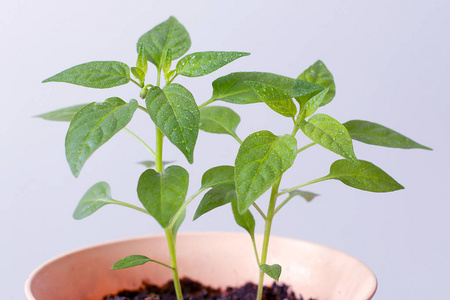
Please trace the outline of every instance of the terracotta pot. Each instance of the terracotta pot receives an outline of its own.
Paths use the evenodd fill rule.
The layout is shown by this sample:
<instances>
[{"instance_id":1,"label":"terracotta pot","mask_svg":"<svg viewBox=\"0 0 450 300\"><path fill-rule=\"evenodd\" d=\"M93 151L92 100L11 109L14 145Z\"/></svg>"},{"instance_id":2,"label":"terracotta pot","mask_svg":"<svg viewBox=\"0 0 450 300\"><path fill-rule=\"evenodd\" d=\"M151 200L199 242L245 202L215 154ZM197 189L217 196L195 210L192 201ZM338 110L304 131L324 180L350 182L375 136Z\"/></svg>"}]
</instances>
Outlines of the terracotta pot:
<instances>
[{"instance_id":1,"label":"terracotta pot","mask_svg":"<svg viewBox=\"0 0 450 300\"><path fill-rule=\"evenodd\" d=\"M28 300L98 300L108 294L112 294L124 289L137 289L143 280L156 284L163 284L171 278L170 270L157 264L151 263L129 269L113 271L109 269L116 261L129 255L140 254L164 262L170 262L165 236L151 236L104 244L69 253L53 260L36 269L27 280L24 290ZM268 264L278 263L284 267L279 281L290 285L296 293L300 293L306 298L312 297L321 300L363 300L372 298L377 288L376 278L370 269L360 261L342 252L319 245L303 241L279 237L271 237ZM237 286L250 281L257 281L258 271L250 238L247 234L223 233L190 233L177 236L178 261L180 276L187 276L208 285L215 287ZM269 284L274 280L267 278L265 283ZM261 237L256 237L260 244Z\"/></svg>"}]
</instances>

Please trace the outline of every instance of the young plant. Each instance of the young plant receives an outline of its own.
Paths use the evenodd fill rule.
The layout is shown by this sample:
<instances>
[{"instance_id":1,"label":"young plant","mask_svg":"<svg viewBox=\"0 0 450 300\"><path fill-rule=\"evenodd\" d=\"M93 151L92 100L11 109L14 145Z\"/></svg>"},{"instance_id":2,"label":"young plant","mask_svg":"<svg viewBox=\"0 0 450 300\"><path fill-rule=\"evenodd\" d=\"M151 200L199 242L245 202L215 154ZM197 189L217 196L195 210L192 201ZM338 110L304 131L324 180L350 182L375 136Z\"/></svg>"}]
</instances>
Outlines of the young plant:
<instances>
[{"instance_id":1,"label":"young plant","mask_svg":"<svg viewBox=\"0 0 450 300\"><path fill-rule=\"evenodd\" d=\"M93 88L110 88L132 82L138 86L140 98L145 99L145 107L132 98L128 103L116 97L108 98L103 102L69 107L38 116L45 119L59 121L71 121L66 137L66 156L73 174L76 178L90 155L119 131L126 131L148 150L154 161L143 162L148 168L139 178L137 192L142 208L112 198L109 185L104 182L97 183L87 191L74 212L74 219L83 219L107 204L122 205L153 216L164 229L169 247L171 262L167 264L141 255L131 255L115 263L112 269L121 269L156 261L172 270L177 299L183 299L178 277L175 243L177 231L184 218L187 205L196 197L206 191L194 215L194 219L222 205L230 204L236 223L250 233L259 270L258 300L262 298L264 273L278 281L281 274L281 265L266 265L272 224L275 216L295 195L310 201L318 195L300 189L306 186L333 178L351 187L372 192L389 192L404 188L385 172L370 162L357 159L354 153L352 140L379 146L409 149L416 148L429 149L384 126L366 121L354 120L342 124L330 116L315 112L334 99L335 87L333 76L321 61L317 61L295 79L270 73L256 72L231 73L214 81L212 98L198 107L190 91L173 80L178 76L196 77L208 74L238 58L250 54L243 52L198 52L183 56L190 48L190 39L186 30L175 18L171 17L142 36L137 43L138 56L135 68L118 61L100 61L81 64L48 78L43 82L65 82ZM174 165L165 168L163 158L163 141L165 137L180 150L189 162L193 163L193 153L199 129L212 133L231 135L240 145L234 166L217 166L205 172L199 189L186 200L189 178L189 174L184 168ZM266 130L254 132L242 141L236 133L241 118L231 108L207 105L221 100L233 104L264 103L277 113L292 120L292 129L284 135L278 136ZM329 174L286 189L280 189L282 176L293 164L298 154L315 145L319 145L343 157L332 164ZM155 125L155 151L126 127L138 109L148 114ZM255 221L249 207L257 211L265 225L262 247L258 249L255 240ZM269 204L265 212L255 201L271 188ZM156 84L146 83L149 61L156 66ZM311 140L299 148L297 142L299 130ZM179 59L175 68L171 69L172 61ZM161 77L166 85L161 86Z\"/></svg>"},{"instance_id":2,"label":"young plant","mask_svg":"<svg viewBox=\"0 0 450 300\"><path fill-rule=\"evenodd\" d=\"M110 186L105 182L100 182L91 187L81 199L73 215L75 219L83 219L107 204L116 204L131 208L154 217L164 230L168 243L171 260L170 265L141 255L131 255L117 262L111 269L121 269L143 264L152 261L172 269L176 294L178 299L183 299L178 273L175 244L176 233L184 219L186 206L203 191L222 183L221 175L212 170L205 174L200 190L186 200L189 180L189 173L180 166L174 165L164 168L163 153L163 142L165 137L181 151L189 163L193 163L193 156L200 125L200 112L193 96L188 89L174 81L178 76L195 77L206 75L241 57L250 55L244 52L223 52L213 51L193 53L183 56L191 46L190 36L184 27L173 16L166 21L160 24L140 37L137 43L138 58L134 68L118 61L95 61L78 65L61 72L42 82L64 82L92 88L105 89L127 84L131 82L138 86L138 95L146 101L141 105L135 98L127 102L117 97L108 98L104 102L73 106L37 116L48 120L59 121L71 121L65 140L66 157L74 177L78 177L83 166L91 155L117 133L122 130L126 131L148 150L154 161L144 163L150 167L140 176L137 186L137 193L143 208L124 202L116 200L111 196ZM133 117L137 109L149 115L155 126L156 133L155 150L126 127ZM147 83L148 61L156 67L155 83ZM179 59L174 69L170 69L175 59ZM162 76L165 84L161 84Z\"/></svg>"},{"instance_id":3,"label":"young plant","mask_svg":"<svg viewBox=\"0 0 450 300\"><path fill-rule=\"evenodd\" d=\"M204 197L195 214L195 218L219 206L230 203L236 223L248 231L253 243L260 272L257 299L262 299L264 273L278 281L282 268L279 264L266 265L272 223L276 214L295 196L300 196L310 201L318 195L300 189L306 186L323 181L334 179L354 188L372 192L388 192L403 189L401 185L381 169L370 162L357 159L354 153L352 139L368 144L386 147L409 149L416 148L432 150L415 142L397 132L378 124L366 121L354 120L342 124L330 116L315 112L321 107L331 102L335 94L334 78L322 61L317 61L295 79L273 74L253 72L235 73L219 78L213 82L213 95L209 103L219 100L235 104L249 104L263 102L271 109L284 117L292 119L292 130L286 134L279 136L265 130L250 134L242 143L236 135L235 131L240 119L230 108L218 107L205 107L200 110L202 129L209 132L230 134L241 144L233 167L224 165L222 174L228 174L228 183L212 188ZM279 189L283 174L292 166L298 154L315 145L319 145L343 157L331 165L329 174L286 189ZM261 216L265 226L261 255L259 257L254 237L255 221L249 209L252 205ZM271 188L268 208L264 211L256 204L256 200ZM297 147L297 132L301 130L307 138L304 146ZM284 197L281 202L277 202L280 197Z\"/></svg>"}]
</instances>

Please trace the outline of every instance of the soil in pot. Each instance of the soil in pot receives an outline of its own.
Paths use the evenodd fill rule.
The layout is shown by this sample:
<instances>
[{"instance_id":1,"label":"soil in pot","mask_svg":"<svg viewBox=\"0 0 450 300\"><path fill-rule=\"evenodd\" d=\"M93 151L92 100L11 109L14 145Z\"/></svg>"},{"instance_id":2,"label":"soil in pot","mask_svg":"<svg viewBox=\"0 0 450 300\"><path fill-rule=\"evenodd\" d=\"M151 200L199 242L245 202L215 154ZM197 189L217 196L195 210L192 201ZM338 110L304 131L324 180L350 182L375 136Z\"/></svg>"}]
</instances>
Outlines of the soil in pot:
<instances>
[{"instance_id":1,"label":"soil in pot","mask_svg":"<svg viewBox=\"0 0 450 300\"><path fill-rule=\"evenodd\" d=\"M252 300L256 298L257 289L257 285L252 283L248 283L240 287L235 288L229 287L225 290L217 289L205 286L199 282L185 278L180 281L184 295L184 299L189 300ZM176 300L173 281L170 281L162 286L156 286L145 282L139 290L131 291L127 290L119 292L118 294L105 296L102 300ZM274 283L269 287L264 287L263 300L306 300L300 294L298 298L287 285ZM316 300L311 298L307 300Z\"/></svg>"}]
</instances>

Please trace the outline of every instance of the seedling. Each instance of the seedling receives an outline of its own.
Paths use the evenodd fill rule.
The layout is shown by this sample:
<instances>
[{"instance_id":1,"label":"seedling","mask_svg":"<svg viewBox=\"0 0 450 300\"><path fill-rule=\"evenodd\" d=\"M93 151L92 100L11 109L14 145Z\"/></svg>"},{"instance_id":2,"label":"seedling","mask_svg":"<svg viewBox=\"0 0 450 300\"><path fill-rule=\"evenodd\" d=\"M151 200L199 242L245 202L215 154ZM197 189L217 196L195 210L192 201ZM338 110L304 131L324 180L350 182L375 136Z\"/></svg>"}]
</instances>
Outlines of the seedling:
<instances>
[{"instance_id":1,"label":"seedling","mask_svg":"<svg viewBox=\"0 0 450 300\"><path fill-rule=\"evenodd\" d=\"M261 299L264 273L278 281L282 268L279 264L266 265L272 223L275 216L293 197L300 196L310 201L318 195L300 189L306 186L333 178L351 187L372 192L390 192L404 188L385 172L370 162L357 159L354 153L352 140L379 146L409 149L413 148L430 149L384 126L366 121L354 120L342 124L330 116L315 112L333 100L335 93L334 79L325 65L319 60L294 79L270 73L256 72L232 73L214 80L212 98L198 106L187 87L174 82L178 76L197 77L209 74L235 60L250 54L245 52L225 52L211 51L186 54L191 44L188 32L174 17L167 20L140 37L137 43L138 57L134 68L117 61L96 61L74 66L43 81L46 82L64 82L92 88L104 89L132 83L138 87L137 93L145 102L132 99L127 102L117 97L111 97L102 102L74 106L43 114L38 117L56 121L70 121L65 143L67 161L74 176L78 177L85 163L93 152L122 130L126 131L148 150L154 160L142 162L148 169L141 174L137 186L137 195L144 208L113 199L107 182L96 183L83 196L74 213L74 219L83 219L107 204L116 204L131 208L154 217L164 230L168 242L171 262L161 262L142 255L130 255L114 264L113 269L120 269L155 262L172 270L176 294L179 300L183 298L178 276L175 243L178 228L185 218L186 208L194 198L206 191L194 215L194 219L222 205L230 204L236 222L250 234L260 272L257 299ZM200 129L211 133L231 135L240 145L234 166L217 166L205 172L198 190L187 199L189 173L182 167L163 161L163 143L166 138L181 151L189 163L193 163L196 140ZM278 136L266 130L252 133L242 141L236 133L241 118L230 107L209 106L218 100L234 104L263 103L280 115L292 120L292 127L286 135ZM290 188L280 189L282 176L293 164L298 154L315 145L319 145L343 157L332 164L328 174ZM155 126L155 149L126 127L138 109L149 115ZM249 208L258 212L265 224L263 243L260 252L255 241L255 220ZM264 211L255 201L271 188L268 208ZM299 147L297 142L299 130L311 141ZM148 61L156 67L156 76L148 76ZM155 78L154 84L147 83L148 78ZM178 59L176 66L172 70L172 63Z\"/></svg>"}]
</instances>

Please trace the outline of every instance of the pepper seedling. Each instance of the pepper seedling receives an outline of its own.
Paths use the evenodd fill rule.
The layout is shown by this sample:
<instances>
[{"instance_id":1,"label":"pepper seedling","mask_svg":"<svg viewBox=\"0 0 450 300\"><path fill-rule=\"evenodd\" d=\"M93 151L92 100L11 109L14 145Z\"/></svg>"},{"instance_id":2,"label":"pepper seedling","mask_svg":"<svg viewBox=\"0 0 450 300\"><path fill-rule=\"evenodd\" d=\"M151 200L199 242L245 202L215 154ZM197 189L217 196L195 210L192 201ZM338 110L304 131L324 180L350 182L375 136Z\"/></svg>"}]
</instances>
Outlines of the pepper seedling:
<instances>
[{"instance_id":1,"label":"pepper seedling","mask_svg":"<svg viewBox=\"0 0 450 300\"><path fill-rule=\"evenodd\" d=\"M250 54L246 52L211 51L186 54L192 44L188 32L173 16L140 37L137 43L137 60L134 68L118 61L95 61L74 66L47 79L42 82L63 82L91 88L104 89L132 83L138 87L137 94L141 100L132 99L127 102L117 97L111 97L102 102L72 106L37 116L49 120L70 122L65 141L66 157L73 175L78 178L85 163L95 151L122 130L134 137L149 153L153 159L141 162L147 169L141 175L137 184L137 194L143 208L113 198L109 184L102 182L96 183L84 195L73 213L74 219L83 219L107 204L121 205L152 216L163 228L168 242L171 262L161 262L145 256L132 254L115 263L111 269L123 269L151 262L158 263L172 270L177 299L183 299L178 273L175 243L177 232L186 215L186 208L198 195L204 194L194 215L196 219L220 206L230 205L236 223L250 233L259 269L259 282L257 299L261 299L265 273L277 281L283 268L278 264L266 265L272 223L275 216L293 197L300 196L310 201L318 195L301 188L322 181L334 179L354 188L372 192L390 192L404 188L399 183L371 162L360 160L354 155L352 140L379 146L409 149L415 148L430 149L384 126L367 121L353 120L342 124L330 116L315 112L333 100L335 93L334 78L323 62L317 61L296 78L261 72L237 72L219 78L212 82L212 98L198 106L190 90L174 81L178 76L197 77L207 75L237 59ZM231 135L240 145L234 166L218 166L205 171L199 189L188 198L189 172L182 167L163 160L163 143L165 138L180 150L189 163L194 162L194 150L199 130L211 133ZM262 103L282 116L292 120L292 128L286 134L278 136L267 130L258 131L241 140L236 132L241 117L229 107L209 106L217 100L239 105ZM328 174L290 188L280 189L283 174L292 167L298 154L316 145L321 146L343 157L332 164ZM126 127L138 110L148 115L155 126L155 148L151 147L141 138ZM255 242L255 220L251 210L256 210L264 223L264 235L261 250ZM256 202L267 190L271 190L268 208L264 211ZM155 83L148 83L148 61L156 67ZM304 133L303 146L298 146L298 132ZM177 60L176 66L172 69L172 64Z\"/></svg>"}]
</instances>

